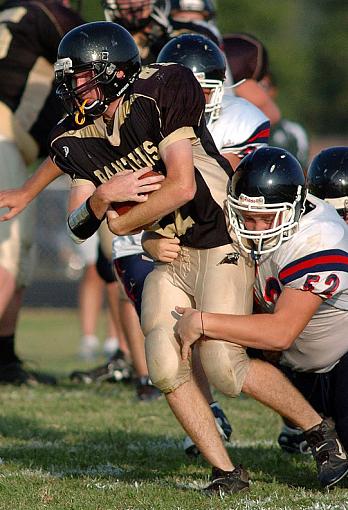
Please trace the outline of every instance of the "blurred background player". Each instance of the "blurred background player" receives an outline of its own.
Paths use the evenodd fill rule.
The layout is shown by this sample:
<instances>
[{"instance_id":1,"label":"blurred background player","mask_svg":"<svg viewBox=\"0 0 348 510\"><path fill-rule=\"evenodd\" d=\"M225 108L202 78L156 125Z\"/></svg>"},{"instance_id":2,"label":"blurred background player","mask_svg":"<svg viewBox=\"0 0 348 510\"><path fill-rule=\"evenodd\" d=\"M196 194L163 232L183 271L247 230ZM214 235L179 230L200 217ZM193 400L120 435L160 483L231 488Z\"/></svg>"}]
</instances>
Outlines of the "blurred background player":
<instances>
[{"instance_id":1,"label":"blurred background player","mask_svg":"<svg viewBox=\"0 0 348 510\"><path fill-rule=\"evenodd\" d=\"M56 0L11 0L1 4L0 9L1 44L0 59L0 148L1 155L0 174L0 189L19 187L24 182L28 174L27 166L33 164L37 158L47 154L46 135L63 114L61 106L55 97L55 92L52 86L54 76L52 64L56 61L57 48L61 38L67 31L82 23L80 16L61 2ZM34 263L33 242L34 210L31 205L19 216L0 226L0 383L33 384L40 382L51 384L56 382L53 377L25 370L15 351L15 332L23 291L30 281Z\"/></svg>"},{"instance_id":2,"label":"blurred background player","mask_svg":"<svg viewBox=\"0 0 348 510\"><path fill-rule=\"evenodd\" d=\"M160 50L168 40L168 35L171 30L170 22L169 18L170 14L170 4L169 0L101 0L101 4L104 10L105 19L119 24L128 30L132 35L139 49L140 55L143 65L154 62Z\"/></svg>"},{"instance_id":3,"label":"blurred background player","mask_svg":"<svg viewBox=\"0 0 348 510\"><path fill-rule=\"evenodd\" d=\"M309 151L309 138L307 133L303 126L298 123L282 117L279 121L271 126L269 145L286 149L299 160L303 169L306 169L308 165ZM278 92L278 87L273 73L269 71L259 82L262 87L273 101L277 102Z\"/></svg>"},{"instance_id":4,"label":"blurred background player","mask_svg":"<svg viewBox=\"0 0 348 510\"><path fill-rule=\"evenodd\" d=\"M250 101L263 111L270 121L272 125L278 123L281 117L281 113L276 103L262 87L260 82L269 72L269 63L268 52L262 43L254 36L247 34L236 34L223 35L223 47L227 60L229 66L232 71L235 86L233 90L236 95Z\"/></svg>"},{"instance_id":5,"label":"blurred background player","mask_svg":"<svg viewBox=\"0 0 348 510\"><path fill-rule=\"evenodd\" d=\"M176 37L185 33L197 33L205 36L212 40L219 46L222 47L222 37L215 23L215 17L216 11L214 3L210 0L170 0L170 17L171 26L170 37Z\"/></svg>"},{"instance_id":6,"label":"blurred background player","mask_svg":"<svg viewBox=\"0 0 348 510\"><path fill-rule=\"evenodd\" d=\"M271 122L269 145L286 149L294 155L300 162L303 168L307 169L309 152L309 140L305 129L298 123L282 117L277 105L278 89L274 76L270 69L268 52L264 44L257 38L250 34L241 34L237 33L224 36L224 49L230 66L232 66L235 85L233 90L237 96L246 98L261 109L269 118Z\"/></svg>"},{"instance_id":7,"label":"blurred background player","mask_svg":"<svg viewBox=\"0 0 348 510\"><path fill-rule=\"evenodd\" d=\"M107 298L106 321L106 337L102 349L104 355L109 358L121 346L123 351L127 352L123 329L120 324L119 301L119 285L115 280L107 282L99 275L97 265L98 253L101 249L97 232L84 243L77 246L77 250L81 257L84 263L84 271L79 286L79 313L81 332L82 334L78 353L81 358L87 360L95 358L100 349L100 343L97 334L98 319L103 306L105 293Z\"/></svg>"}]
</instances>

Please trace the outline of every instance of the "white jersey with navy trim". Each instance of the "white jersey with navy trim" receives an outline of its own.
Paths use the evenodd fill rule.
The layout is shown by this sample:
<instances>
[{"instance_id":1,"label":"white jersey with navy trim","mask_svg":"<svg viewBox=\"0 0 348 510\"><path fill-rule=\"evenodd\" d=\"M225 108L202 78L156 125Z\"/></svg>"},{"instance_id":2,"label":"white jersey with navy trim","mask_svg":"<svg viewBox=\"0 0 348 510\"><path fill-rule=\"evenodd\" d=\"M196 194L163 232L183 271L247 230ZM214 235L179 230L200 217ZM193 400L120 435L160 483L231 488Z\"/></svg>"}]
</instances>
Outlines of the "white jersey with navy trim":
<instances>
[{"instance_id":1,"label":"white jersey with navy trim","mask_svg":"<svg viewBox=\"0 0 348 510\"><path fill-rule=\"evenodd\" d=\"M281 363L299 371L325 372L330 370L348 350L348 227L332 206L309 194L308 200L315 208L304 215L300 221L299 231L276 251L268 255L263 255L258 262L255 292L257 300L265 311L272 312L279 296L284 287L313 292L322 298L323 302L308 324L291 347L282 354Z\"/></svg>"},{"instance_id":2,"label":"white jersey with navy trim","mask_svg":"<svg viewBox=\"0 0 348 510\"><path fill-rule=\"evenodd\" d=\"M225 93L222 100L222 106L219 118L209 126L209 130L220 153L233 153L237 155L242 159L245 155L262 146L267 144L270 133L270 124L269 120L260 109L248 101L231 94Z\"/></svg>"}]
</instances>

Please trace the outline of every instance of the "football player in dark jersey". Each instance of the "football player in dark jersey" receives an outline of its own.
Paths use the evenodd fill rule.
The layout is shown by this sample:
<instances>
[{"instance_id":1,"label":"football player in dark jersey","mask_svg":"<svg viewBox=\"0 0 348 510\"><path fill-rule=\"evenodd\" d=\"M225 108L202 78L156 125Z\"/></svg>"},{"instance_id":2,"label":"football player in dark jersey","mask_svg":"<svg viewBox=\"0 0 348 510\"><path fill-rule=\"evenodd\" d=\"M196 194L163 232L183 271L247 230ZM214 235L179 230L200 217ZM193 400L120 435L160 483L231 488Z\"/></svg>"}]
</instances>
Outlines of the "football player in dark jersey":
<instances>
[{"instance_id":1,"label":"football player in dark jersey","mask_svg":"<svg viewBox=\"0 0 348 510\"><path fill-rule=\"evenodd\" d=\"M0 150L1 154L0 181L0 189L13 188L22 184L27 176L27 166L35 161L38 156L48 155L47 134L63 114L61 106L57 103L52 85L54 75L52 65L55 61L57 48L61 37L69 30L82 22L80 16L61 2L56 0L37 1L23 0L9 0L0 5L0 71L1 75L0 86ZM29 207L23 214L0 226L0 382L20 383L54 382L53 378L24 370L14 348L14 336L23 290L29 283L33 267L33 247L32 242L34 222L33 209Z\"/></svg>"},{"instance_id":2,"label":"football player in dark jersey","mask_svg":"<svg viewBox=\"0 0 348 510\"><path fill-rule=\"evenodd\" d=\"M41 168L42 172L68 173L72 179L68 224L72 237L81 243L97 230L106 214L110 229L117 234L123 235L145 226L168 237L177 236L181 241L180 256L170 265L157 264L146 280L142 303L142 324L146 339L146 353L151 380L163 391L172 410L207 460L213 465L212 479L207 491L237 492L249 487L246 470L234 467L215 427L214 416L192 377L190 360L182 358L174 327L176 322L175 305L188 306L193 304L202 311L234 312L243 315L251 312L254 269L249 257L238 251L227 226L224 211L227 184L232 172L230 164L219 153L205 125L203 92L191 70L176 64L153 64L141 71L139 54L133 39L125 29L115 23L97 22L84 25L69 32L60 42L56 65L57 92L70 115L52 131L50 158ZM306 430L321 423L320 417L273 366L250 361L244 349L231 343L205 340L199 344L202 363L209 380L219 389L231 396L236 396L242 389L278 411ZM160 189L148 194L149 183L135 185L134 198L144 191L140 203L121 216L111 209L112 201L129 198L120 192L120 182L127 171L136 174L147 171L149 167L165 176ZM265 378L278 390L274 392L264 388Z\"/></svg>"},{"instance_id":3,"label":"football player in dark jersey","mask_svg":"<svg viewBox=\"0 0 348 510\"><path fill-rule=\"evenodd\" d=\"M156 59L158 52L168 39L167 32L168 28L169 0L102 0L102 5L104 9L106 19L117 21L130 30L138 46L142 59L142 63L151 62ZM150 399L158 396L158 391L149 381L143 349L143 339L140 328L137 324L137 318L127 303L122 303L121 309L126 313L122 321L124 323L128 340L131 347L133 364L137 375L137 395L141 400ZM111 357L107 363L87 371L73 371L70 377L75 381L109 380L112 381L119 380L124 363L124 353L118 349ZM4 215L2 219L7 220L17 214L47 185L56 178L57 174L46 172L43 179L37 187L29 188L34 182L33 177L29 180L22 193L17 191L9 192L11 197L10 203L3 202L4 206L12 207L11 212ZM99 275L109 284L113 283L110 278L114 273L108 270L108 261L100 249L97 264L98 269L103 268ZM103 232L100 236L102 245L105 246L108 240ZM128 367L124 372L128 378ZM139 335L134 334L139 327ZM104 279L107 272L108 277Z\"/></svg>"}]
</instances>

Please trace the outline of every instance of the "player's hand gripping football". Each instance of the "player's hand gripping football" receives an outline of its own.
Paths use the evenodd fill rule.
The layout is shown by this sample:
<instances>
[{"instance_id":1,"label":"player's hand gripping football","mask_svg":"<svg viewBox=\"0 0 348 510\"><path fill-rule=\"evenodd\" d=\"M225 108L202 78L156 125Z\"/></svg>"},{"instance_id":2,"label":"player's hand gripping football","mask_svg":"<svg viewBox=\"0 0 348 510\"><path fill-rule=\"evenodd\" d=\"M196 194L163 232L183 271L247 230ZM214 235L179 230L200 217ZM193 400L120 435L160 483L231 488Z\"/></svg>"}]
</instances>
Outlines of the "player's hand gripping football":
<instances>
[{"instance_id":1,"label":"player's hand gripping football","mask_svg":"<svg viewBox=\"0 0 348 510\"><path fill-rule=\"evenodd\" d=\"M181 346L181 356L183 361L187 360L191 353L191 346L198 340L202 337L202 330L201 313L197 310L191 308L187 308L176 306L174 310L182 316L178 320L175 326L175 332L179 338Z\"/></svg>"},{"instance_id":2,"label":"player's hand gripping football","mask_svg":"<svg viewBox=\"0 0 348 510\"><path fill-rule=\"evenodd\" d=\"M159 174L149 176L142 178L143 175L151 171L151 168L147 167L134 171L128 170L120 172L114 176L108 181L100 186L98 192L102 196L104 201L109 203L130 201L139 202L145 202L148 197L148 193L160 189L164 176Z\"/></svg>"}]
</instances>

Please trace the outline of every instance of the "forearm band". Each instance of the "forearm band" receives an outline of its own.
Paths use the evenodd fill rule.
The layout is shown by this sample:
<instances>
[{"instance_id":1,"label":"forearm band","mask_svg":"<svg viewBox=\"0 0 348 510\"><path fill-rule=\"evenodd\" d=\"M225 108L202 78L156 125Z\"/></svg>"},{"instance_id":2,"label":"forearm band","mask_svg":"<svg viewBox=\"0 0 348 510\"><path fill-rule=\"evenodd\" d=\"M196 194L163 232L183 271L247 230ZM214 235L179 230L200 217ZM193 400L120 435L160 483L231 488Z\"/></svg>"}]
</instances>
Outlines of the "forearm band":
<instances>
[{"instance_id":1,"label":"forearm band","mask_svg":"<svg viewBox=\"0 0 348 510\"><path fill-rule=\"evenodd\" d=\"M81 243L93 235L98 229L103 220L104 219L98 219L90 206L89 202L90 198L70 214L67 220L67 223L70 237L74 240L75 243Z\"/></svg>"}]
</instances>

